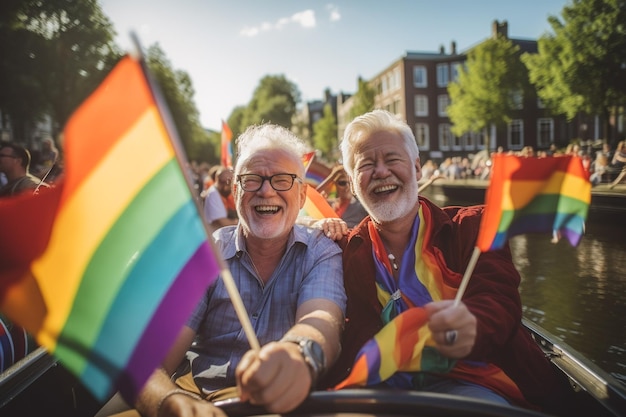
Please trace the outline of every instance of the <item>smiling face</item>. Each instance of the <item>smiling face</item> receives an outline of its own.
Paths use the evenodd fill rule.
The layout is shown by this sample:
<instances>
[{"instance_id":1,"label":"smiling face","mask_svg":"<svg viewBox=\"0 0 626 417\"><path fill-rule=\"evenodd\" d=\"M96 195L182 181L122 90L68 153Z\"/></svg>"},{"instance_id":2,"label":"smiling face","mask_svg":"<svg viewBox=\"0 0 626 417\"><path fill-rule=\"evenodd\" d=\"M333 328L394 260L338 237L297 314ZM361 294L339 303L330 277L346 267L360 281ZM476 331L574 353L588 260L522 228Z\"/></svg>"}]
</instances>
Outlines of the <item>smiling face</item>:
<instances>
[{"instance_id":1,"label":"smiling face","mask_svg":"<svg viewBox=\"0 0 626 417\"><path fill-rule=\"evenodd\" d=\"M277 191L273 189L268 180L263 181L260 190L252 192L245 192L237 182L235 197L239 219L244 231L244 235L248 238L273 239L278 238L286 238L294 225L299 212L304 204L306 196L306 185L295 179L292 188L286 191ZM243 163L237 175L254 174L268 177L277 174L283 173L300 175L302 163L288 152L280 149L261 149Z\"/></svg>"},{"instance_id":2,"label":"smiling face","mask_svg":"<svg viewBox=\"0 0 626 417\"><path fill-rule=\"evenodd\" d=\"M421 168L418 160L411 159L405 147L403 139L398 133L386 131L379 131L372 134L365 140L359 143L354 150L354 160L353 187L356 195L376 223L390 222L412 213L418 209L418 186L417 182L421 176Z\"/></svg>"}]
</instances>

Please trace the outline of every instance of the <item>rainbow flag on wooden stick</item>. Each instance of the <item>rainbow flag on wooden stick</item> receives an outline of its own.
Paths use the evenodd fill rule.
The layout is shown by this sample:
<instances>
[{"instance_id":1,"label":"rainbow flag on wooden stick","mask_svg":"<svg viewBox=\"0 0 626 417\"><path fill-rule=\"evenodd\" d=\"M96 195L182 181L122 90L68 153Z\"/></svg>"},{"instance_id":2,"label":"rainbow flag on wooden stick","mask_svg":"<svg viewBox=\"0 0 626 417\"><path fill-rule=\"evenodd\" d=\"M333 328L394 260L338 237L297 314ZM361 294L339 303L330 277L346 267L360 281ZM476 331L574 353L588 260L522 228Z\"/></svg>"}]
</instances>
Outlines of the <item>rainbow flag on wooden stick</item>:
<instances>
[{"instance_id":1,"label":"rainbow flag on wooden stick","mask_svg":"<svg viewBox=\"0 0 626 417\"><path fill-rule=\"evenodd\" d=\"M430 330L427 325L428 316L424 308L415 307L402 312L387 324L371 339L363 346L357 355L354 365L349 376L333 389L341 389L353 386L360 386L373 385L385 381L397 372L402 371L419 372L417 371L444 373L449 371L455 364L455 360L447 360L436 352L435 344Z\"/></svg>"},{"instance_id":2,"label":"rainbow flag on wooden stick","mask_svg":"<svg viewBox=\"0 0 626 417\"><path fill-rule=\"evenodd\" d=\"M9 271L0 268L1 280L10 279L0 289L0 309L16 322L20 323L67 368L75 374L97 399L104 400L117 388L131 403L153 370L158 367L208 285L217 278L219 268L193 195L181 165L184 159L160 110L159 103L140 62L130 57L124 57L93 94L85 101L68 122L64 134L66 178L49 195L59 195L58 201L43 195L15 201L23 206L39 205L39 210L55 213L34 238L38 242L43 242L39 253L32 253ZM13 210L14 222L20 224L31 221L15 213L15 206L0 206L0 219L7 208ZM26 247L26 237L12 236L13 242ZM42 206L42 196L56 205ZM0 229L0 240L8 238Z\"/></svg>"},{"instance_id":3,"label":"rainbow flag on wooden stick","mask_svg":"<svg viewBox=\"0 0 626 417\"><path fill-rule=\"evenodd\" d=\"M563 156L544 158L533 158L496 154L493 158L493 165L491 181L486 196L486 207L476 245L482 252L501 248L511 236L528 233L551 233L557 239L564 235L573 247L578 244L584 231L584 226L591 198L591 185L579 157Z\"/></svg>"}]
</instances>

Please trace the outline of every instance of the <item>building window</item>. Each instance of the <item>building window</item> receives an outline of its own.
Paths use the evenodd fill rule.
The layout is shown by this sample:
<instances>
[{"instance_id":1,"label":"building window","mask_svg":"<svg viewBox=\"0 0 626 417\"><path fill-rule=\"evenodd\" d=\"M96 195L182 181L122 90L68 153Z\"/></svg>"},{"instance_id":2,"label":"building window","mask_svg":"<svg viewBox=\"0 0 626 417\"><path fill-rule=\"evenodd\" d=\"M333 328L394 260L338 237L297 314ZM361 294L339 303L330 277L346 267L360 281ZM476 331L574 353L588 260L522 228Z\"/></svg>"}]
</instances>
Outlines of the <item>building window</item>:
<instances>
[{"instance_id":1,"label":"building window","mask_svg":"<svg viewBox=\"0 0 626 417\"><path fill-rule=\"evenodd\" d=\"M447 107L448 107L450 103L449 96L446 94L442 95L438 95L438 115L441 117L446 117L448 116L447 111Z\"/></svg>"},{"instance_id":2,"label":"building window","mask_svg":"<svg viewBox=\"0 0 626 417\"><path fill-rule=\"evenodd\" d=\"M514 150L518 150L522 148L524 143L523 138L523 120L519 119L515 119L510 122L508 126L508 148Z\"/></svg>"},{"instance_id":3,"label":"building window","mask_svg":"<svg viewBox=\"0 0 626 417\"><path fill-rule=\"evenodd\" d=\"M437 85L440 87L445 87L448 85L449 79L449 68L447 63L443 63L445 64L438 64L437 67Z\"/></svg>"},{"instance_id":4,"label":"building window","mask_svg":"<svg viewBox=\"0 0 626 417\"><path fill-rule=\"evenodd\" d=\"M537 98L537 108L540 109L545 109L546 107L544 102L538 97Z\"/></svg>"},{"instance_id":5,"label":"building window","mask_svg":"<svg viewBox=\"0 0 626 417\"><path fill-rule=\"evenodd\" d=\"M425 95L416 95L415 98L415 115L418 116L428 116L428 97Z\"/></svg>"},{"instance_id":6,"label":"building window","mask_svg":"<svg viewBox=\"0 0 626 417\"><path fill-rule=\"evenodd\" d=\"M553 119L549 118L542 118L538 119L537 126L538 138L537 142L537 146L541 148L545 148L549 147L554 140L554 123Z\"/></svg>"},{"instance_id":7,"label":"building window","mask_svg":"<svg viewBox=\"0 0 626 417\"><path fill-rule=\"evenodd\" d=\"M460 70L462 63L456 62L451 64L451 81L455 82L458 81Z\"/></svg>"},{"instance_id":8,"label":"building window","mask_svg":"<svg viewBox=\"0 0 626 417\"><path fill-rule=\"evenodd\" d=\"M393 91L397 90L401 88L401 84L400 69L396 68L391 72L390 76L389 85L390 90Z\"/></svg>"},{"instance_id":9,"label":"building window","mask_svg":"<svg viewBox=\"0 0 626 417\"><path fill-rule=\"evenodd\" d=\"M520 91L514 91L512 95L513 105L513 109L519 110L523 109L523 93Z\"/></svg>"},{"instance_id":10,"label":"building window","mask_svg":"<svg viewBox=\"0 0 626 417\"><path fill-rule=\"evenodd\" d=\"M420 150L429 150L429 144L430 140L429 135L429 125L425 123L416 123L415 128L415 135L417 144Z\"/></svg>"},{"instance_id":11,"label":"building window","mask_svg":"<svg viewBox=\"0 0 626 417\"><path fill-rule=\"evenodd\" d=\"M441 123L443 124L439 124L439 148L442 150L449 150L453 143L453 136L450 128L450 124L446 123Z\"/></svg>"},{"instance_id":12,"label":"building window","mask_svg":"<svg viewBox=\"0 0 626 417\"><path fill-rule=\"evenodd\" d=\"M413 70L414 84L415 87L423 88L427 87L427 71L425 66L414 66Z\"/></svg>"}]
</instances>

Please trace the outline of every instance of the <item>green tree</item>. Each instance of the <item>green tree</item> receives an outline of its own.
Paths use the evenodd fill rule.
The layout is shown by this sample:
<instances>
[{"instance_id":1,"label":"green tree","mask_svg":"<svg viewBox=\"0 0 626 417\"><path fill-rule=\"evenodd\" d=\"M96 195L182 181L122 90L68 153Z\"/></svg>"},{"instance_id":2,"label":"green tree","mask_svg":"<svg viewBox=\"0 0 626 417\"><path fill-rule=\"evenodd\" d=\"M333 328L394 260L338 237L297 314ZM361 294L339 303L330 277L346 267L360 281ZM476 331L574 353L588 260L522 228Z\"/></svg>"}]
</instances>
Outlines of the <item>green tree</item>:
<instances>
[{"instance_id":1,"label":"green tree","mask_svg":"<svg viewBox=\"0 0 626 417\"><path fill-rule=\"evenodd\" d=\"M192 160L211 160L206 154L210 142L208 133L202 128L199 119L199 113L194 101L194 91L191 79L185 71L179 70L174 70L171 63L159 45L155 44L149 47L146 56L146 62L158 84L168 106L182 143L187 153L188 158Z\"/></svg>"},{"instance_id":2,"label":"green tree","mask_svg":"<svg viewBox=\"0 0 626 417\"><path fill-rule=\"evenodd\" d=\"M520 59L519 47L503 36L499 35L478 45L469 52L465 68L460 67L458 81L449 83L448 88L451 103L447 109L448 115L453 124L452 131L457 136L472 132L485 132L486 148L490 142L488 127L492 125L501 126L510 122L511 116L517 105L517 99L529 92L529 87L527 71Z\"/></svg>"},{"instance_id":3,"label":"green tree","mask_svg":"<svg viewBox=\"0 0 626 417\"><path fill-rule=\"evenodd\" d=\"M626 105L626 0L574 0L562 9L563 22L557 17L551 15L548 19L554 33L542 36L538 41L538 54L524 56L523 60L529 70L530 81L537 87L538 95L547 107L571 120L580 112L588 114L601 116L604 123L604 134L607 138L608 122L611 110Z\"/></svg>"},{"instance_id":4,"label":"green tree","mask_svg":"<svg viewBox=\"0 0 626 417\"><path fill-rule=\"evenodd\" d=\"M319 150L324 158L330 161L334 161L338 159L337 157L338 145L337 140L338 130L336 121L330 104L325 104L323 111L323 117L316 122L313 126L314 133L313 140L313 144L316 150Z\"/></svg>"},{"instance_id":5,"label":"green tree","mask_svg":"<svg viewBox=\"0 0 626 417\"><path fill-rule=\"evenodd\" d=\"M0 89L3 93L0 103L4 111L23 122L34 121L44 112L52 117L55 127L61 129L70 115L78 106L100 83L121 56L113 40L115 33L111 24L96 0L71 1L63 0L26 0L21 2L11 1L3 4L0 33L3 38L3 62L0 79ZM29 114L24 111L24 107L33 109ZM29 100L27 105L24 99Z\"/></svg>"},{"instance_id":6,"label":"green tree","mask_svg":"<svg viewBox=\"0 0 626 417\"><path fill-rule=\"evenodd\" d=\"M374 107L376 92L374 88L370 86L368 82L359 77L358 82L358 89L353 98L353 105L349 113L351 119L366 113L374 109Z\"/></svg>"},{"instance_id":7,"label":"green tree","mask_svg":"<svg viewBox=\"0 0 626 417\"><path fill-rule=\"evenodd\" d=\"M283 75L266 75L260 82L258 86L255 90L252 98L247 107L239 129L241 131L250 125L269 122L280 125L287 128L291 128L292 118L296 111L296 106L300 99L300 93L298 87Z\"/></svg>"}]
</instances>

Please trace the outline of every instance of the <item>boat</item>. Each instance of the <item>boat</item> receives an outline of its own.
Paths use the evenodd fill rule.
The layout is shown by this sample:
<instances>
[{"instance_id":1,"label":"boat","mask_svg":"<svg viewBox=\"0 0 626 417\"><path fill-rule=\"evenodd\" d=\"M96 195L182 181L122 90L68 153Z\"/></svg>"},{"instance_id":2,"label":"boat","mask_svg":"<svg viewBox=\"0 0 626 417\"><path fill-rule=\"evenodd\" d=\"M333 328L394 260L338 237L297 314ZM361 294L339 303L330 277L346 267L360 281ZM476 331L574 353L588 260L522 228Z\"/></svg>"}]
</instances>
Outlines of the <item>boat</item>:
<instances>
[{"instance_id":1,"label":"boat","mask_svg":"<svg viewBox=\"0 0 626 417\"><path fill-rule=\"evenodd\" d=\"M545 413L515 407L496 404L471 398L442 394L412 391L383 390L365 388L312 392L302 405L287 415L294 416L330 415L373 416L438 416L457 417L492 416L547 417ZM62 365L42 348L38 348L0 375L0 416L94 416L101 406ZM556 368L569 378L579 416L609 417L626 416L626 387L618 380L591 362L578 352L533 322L524 319L523 324ZM275 415L259 407L235 399L215 403L231 417Z\"/></svg>"}]
</instances>

